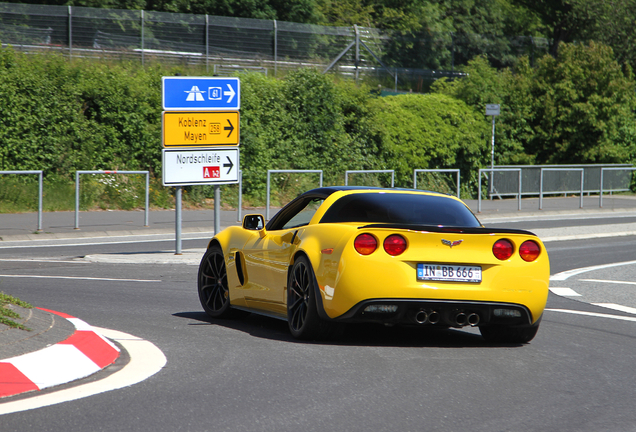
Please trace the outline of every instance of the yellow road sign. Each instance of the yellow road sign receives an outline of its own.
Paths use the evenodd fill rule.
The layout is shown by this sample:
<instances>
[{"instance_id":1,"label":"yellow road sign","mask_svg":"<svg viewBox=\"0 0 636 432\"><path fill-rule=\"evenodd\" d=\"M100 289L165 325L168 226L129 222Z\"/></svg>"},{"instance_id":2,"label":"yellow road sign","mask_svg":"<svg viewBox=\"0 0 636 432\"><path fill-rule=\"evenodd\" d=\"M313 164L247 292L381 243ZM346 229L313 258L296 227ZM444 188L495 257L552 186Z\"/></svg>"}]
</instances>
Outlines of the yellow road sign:
<instances>
[{"instance_id":1,"label":"yellow road sign","mask_svg":"<svg viewBox=\"0 0 636 432\"><path fill-rule=\"evenodd\" d=\"M239 146L239 111L221 112L180 112L164 111L163 116L163 147L198 147L221 146Z\"/></svg>"}]
</instances>

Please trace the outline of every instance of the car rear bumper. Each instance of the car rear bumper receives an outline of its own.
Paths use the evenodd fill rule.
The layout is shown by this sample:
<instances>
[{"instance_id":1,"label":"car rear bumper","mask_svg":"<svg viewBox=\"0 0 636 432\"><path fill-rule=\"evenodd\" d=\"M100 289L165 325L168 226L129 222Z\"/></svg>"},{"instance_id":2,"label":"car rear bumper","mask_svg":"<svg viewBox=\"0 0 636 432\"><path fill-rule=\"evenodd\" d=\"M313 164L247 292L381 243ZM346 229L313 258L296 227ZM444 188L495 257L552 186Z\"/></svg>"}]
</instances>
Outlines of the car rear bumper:
<instances>
[{"instance_id":1,"label":"car rear bumper","mask_svg":"<svg viewBox=\"0 0 636 432\"><path fill-rule=\"evenodd\" d=\"M491 302L458 301L409 299L371 299L360 302L344 314L329 321L342 322L375 322L392 324L433 325L456 327L486 325L527 326L533 324L539 317L533 320L532 314L528 308L518 304Z\"/></svg>"}]
</instances>

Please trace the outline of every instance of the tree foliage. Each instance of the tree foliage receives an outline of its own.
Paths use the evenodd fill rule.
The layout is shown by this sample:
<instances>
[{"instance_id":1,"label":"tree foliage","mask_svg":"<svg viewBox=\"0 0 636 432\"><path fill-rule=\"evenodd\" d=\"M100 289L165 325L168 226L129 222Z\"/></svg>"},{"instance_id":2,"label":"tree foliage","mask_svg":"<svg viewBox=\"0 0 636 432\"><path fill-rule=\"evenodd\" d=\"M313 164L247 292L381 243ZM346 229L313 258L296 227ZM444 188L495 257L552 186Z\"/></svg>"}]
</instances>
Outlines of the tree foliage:
<instances>
[{"instance_id":1,"label":"tree foliage","mask_svg":"<svg viewBox=\"0 0 636 432\"><path fill-rule=\"evenodd\" d=\"M396 184L405 187L411 187L414 169L441 168L459 168L467 177L485 163L487 157L486 136L489 127L483 117L465 103L457 99L441 94L423 95L407 94L371 100L369 106L371 114L368 119L368 127L381 156L380 169L396 169Z\"/></svg>"},{"instance_id":2,"label":"tree foliage","mask_svg":"<svg viewBox=\"0 0 636 432\"><path fill-rule=\"evenodd\" d=\"M497 143L496 164L523 163L618 163L633 162L636 157L636 101L634 77L629 66L621 67L614 59L611 48L593 42L588 45L565 44L561 46L558 59L548 55L540 59L536 67L531 67L527 59L521 61L514 69L496 71L482 58L474 59L467 68L468 78L451 83L441 82L434 87L434 91L456 97L483 112L486 103L501 103L502 114L497 120Z\"/></svg>"}]
</instances>

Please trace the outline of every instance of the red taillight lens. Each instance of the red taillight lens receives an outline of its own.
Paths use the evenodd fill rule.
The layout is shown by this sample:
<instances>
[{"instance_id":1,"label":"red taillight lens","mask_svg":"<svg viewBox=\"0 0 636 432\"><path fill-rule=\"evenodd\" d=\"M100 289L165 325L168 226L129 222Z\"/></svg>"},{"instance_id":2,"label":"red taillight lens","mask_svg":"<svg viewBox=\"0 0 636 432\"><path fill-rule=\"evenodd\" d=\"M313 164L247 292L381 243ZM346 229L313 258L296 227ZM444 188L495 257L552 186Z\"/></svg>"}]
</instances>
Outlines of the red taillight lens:
<instances>
[{"instance_id":1,"label":"red taillight lens","mask_svg":"<svg viewBox=\"0 0 636 432\"><path fill-rule=\"evenodd\" d=\"M541 250L538 244L533 241L530 240L523 242L519 249L519 253L521 257L524 261L530 262L534 261L540 256Z\"/></svg>"},{"instance_id":2,"label":"red taillight lens","mask_svg":"<svg viewBox=\"0 0 636 432\"><path fill-rule=\"evenodd\" d=\"M377 241L375 237L369 234L360 234L354 241L354 247L358 253L364 255L368 255L374 252L377 248Z\"/></svg>"},{"instance_id":3,"label":"red taillight lens","mask_svg":"<svg viewBox=\"0 0 636 432\"><path fill-rule=\"evenodd\" d=\"M396 256L402 254L406 250L407 244L405 239L399 235L395 234L387 237L384 241L383 245L385 250L388 254L392 256Z\"/></svg>"},{"instance_id":4,"label":"red taillight lens","mask_svg":"<svg viewBox=\"0 0 636 432\"><path fill-rule=\"evenodd\" d=\"M494 243L492 250L495 257L500 260L506 260L510 258L514 252L514 248L512 244L509 240L501 239Z\"/></svg>"}]
</instances>

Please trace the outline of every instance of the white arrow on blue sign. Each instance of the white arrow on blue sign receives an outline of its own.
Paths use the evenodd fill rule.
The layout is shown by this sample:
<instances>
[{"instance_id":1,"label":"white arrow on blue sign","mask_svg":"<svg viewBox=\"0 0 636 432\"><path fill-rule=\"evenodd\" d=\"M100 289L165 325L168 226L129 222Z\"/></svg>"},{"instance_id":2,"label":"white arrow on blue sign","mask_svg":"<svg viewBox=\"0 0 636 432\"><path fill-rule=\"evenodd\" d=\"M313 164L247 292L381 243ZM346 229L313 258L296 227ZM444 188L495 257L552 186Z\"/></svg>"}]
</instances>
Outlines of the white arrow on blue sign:
<instances>
[{"instance_id":1,"label":"white arrow on blue sign","mask_svg":"<svg viewBox=\"0 0 636 432\"><path fill-rule=\"evenodd\" d=\"M240 110L240 80L236 77L186 77L176 76L174 77L162 77L162 104L164 110Z\"/></svg>"}]
</instances>

